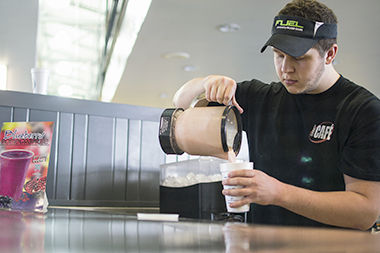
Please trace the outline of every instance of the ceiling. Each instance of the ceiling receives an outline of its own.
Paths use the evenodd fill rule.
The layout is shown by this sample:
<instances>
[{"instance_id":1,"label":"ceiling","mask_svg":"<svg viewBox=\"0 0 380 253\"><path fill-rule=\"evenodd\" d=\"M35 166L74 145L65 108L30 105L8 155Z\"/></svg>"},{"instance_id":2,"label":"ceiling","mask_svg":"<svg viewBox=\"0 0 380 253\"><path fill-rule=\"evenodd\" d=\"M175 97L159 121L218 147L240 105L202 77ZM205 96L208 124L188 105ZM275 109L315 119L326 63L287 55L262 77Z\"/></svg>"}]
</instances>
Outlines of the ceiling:
<instances>
[{"instance_id":1,"label":"ceiling","mask_svg":"<svg viewBox=\"0 0 380 253\"><path fill-rule=\"evenodd\" d=\"M262 54L259 51L269 36L273 17L288 1L278 0L152 0L151 6L129 59L119 85L112 102L164 108L173 106L171 101L174 94L181 85L192 78L212 74L221 74L229 76L238 81L248 80L256 78L266 82L277 80L274 70L271 49ZM333 10L338 18L338 39L339 49L335 67L339 73L367 88L380 97L380 87L377 74L380 61L380 52L378 44L380 37L380 0L320 0ZM216 29L220 24L234 23L240 25L240 30L234 32L224 33ZM165 54L174 52L185 52L189 54L189 58L177 57L166 59ZM191 66L193 71L184 71L185 66Z\"/></svg>"}]
</instances>

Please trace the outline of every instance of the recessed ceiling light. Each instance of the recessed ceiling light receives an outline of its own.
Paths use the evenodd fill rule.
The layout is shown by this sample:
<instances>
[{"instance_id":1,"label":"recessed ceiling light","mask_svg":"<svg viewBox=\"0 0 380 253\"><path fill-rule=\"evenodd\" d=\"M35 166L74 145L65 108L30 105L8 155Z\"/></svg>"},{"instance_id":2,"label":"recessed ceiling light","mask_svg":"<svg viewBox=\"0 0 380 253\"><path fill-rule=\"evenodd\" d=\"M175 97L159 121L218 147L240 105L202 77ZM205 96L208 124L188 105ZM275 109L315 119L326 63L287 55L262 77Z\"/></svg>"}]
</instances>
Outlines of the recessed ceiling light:
<instances>
[{"instance_id":1,"label":"recessed ceiling light","mask_svg":"<svg viewBox=\"0 0 380 253\"><path fill-rule=\"evenodd\" d=\"M196 66L192 65L185 65L183 68L184 71L188 72L192 72L196 70Z\"/></svg>"},{"instance_id":2,"label":"recessed ceiling light","mask_svg":"<svg viewBox=\"0 0 380 253\"><path fill-rule=\"evenodd\" d=\"M223 24L218 26L217 29L221 32L235 32L239 30L240 30L240 26L238 24L234 23L226 23L228 24Z\"/></svg>"},{"instance_id":3,"label":"recessed ceiling light","mask_svg":"<svg viewBox=\"0 0 380 253\"><path fill-rule=\"evenodd\" d=\"M165 93L161 93L160 96L161 99L164 99L168 98L168 95Z\"/></svg>"},{"instance_id":4,"label":"recessed ceiling light","mask_svg":"<svg viewBox=\"0 0 380 253\"><path fill-rule=\"evenodd\" d=\"M177 52L170 52L162 55L163 58L168 59L186 59L190 58L190 54L186 52L182 52L181 51Z\"/></svg>"}]
</instances>

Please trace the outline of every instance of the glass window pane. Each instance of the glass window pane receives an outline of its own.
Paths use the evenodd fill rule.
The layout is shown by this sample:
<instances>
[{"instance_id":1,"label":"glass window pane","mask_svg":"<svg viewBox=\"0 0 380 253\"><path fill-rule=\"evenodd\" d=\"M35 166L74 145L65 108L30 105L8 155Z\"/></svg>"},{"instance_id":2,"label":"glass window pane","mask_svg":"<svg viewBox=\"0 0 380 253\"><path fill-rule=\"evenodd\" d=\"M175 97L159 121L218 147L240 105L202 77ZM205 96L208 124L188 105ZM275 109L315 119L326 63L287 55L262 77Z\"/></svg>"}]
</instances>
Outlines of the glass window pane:
<instances>
[{"instance_id":1,"label":"glass window pane","mask_svg":"<svg viewBox=\"0 0 380 253\"><path fill-rule=\"evenodd\" d=\"M106 23L107 11L109 2L104 0L61 0L57 1L45 0L39 0L39 24L37 46L37 66L50 69L50 77L48 90L48 94L85 99L99 99L100 87L97 85L105 41Z\"/></svg>"}]
</instances>

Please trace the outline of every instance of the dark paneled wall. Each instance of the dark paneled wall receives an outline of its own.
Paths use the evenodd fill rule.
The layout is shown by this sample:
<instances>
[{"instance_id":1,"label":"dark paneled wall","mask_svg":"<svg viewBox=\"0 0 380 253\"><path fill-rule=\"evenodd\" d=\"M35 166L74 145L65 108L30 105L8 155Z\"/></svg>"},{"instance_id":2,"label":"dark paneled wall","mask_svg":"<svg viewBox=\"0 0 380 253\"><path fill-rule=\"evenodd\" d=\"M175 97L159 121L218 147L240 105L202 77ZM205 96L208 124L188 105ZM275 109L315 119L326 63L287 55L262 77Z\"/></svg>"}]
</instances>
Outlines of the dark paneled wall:
<instances>
[{"instance_id":1,"label":"dark paneled wall","mask_svg":"<svg viewBox=\"0 0 380 253\"><path fill-rule=\"evenodd\" d=\"M52 146L48 173L47 190L50 205L124 206L158 206L159 196L159 165L165 162L165 155L159 146L158 137L159 119L162 109L154 108L89 101L9 91L0 91L0 123L10 121L55 121L55 132Z\"/></svg>"}]
</instances>

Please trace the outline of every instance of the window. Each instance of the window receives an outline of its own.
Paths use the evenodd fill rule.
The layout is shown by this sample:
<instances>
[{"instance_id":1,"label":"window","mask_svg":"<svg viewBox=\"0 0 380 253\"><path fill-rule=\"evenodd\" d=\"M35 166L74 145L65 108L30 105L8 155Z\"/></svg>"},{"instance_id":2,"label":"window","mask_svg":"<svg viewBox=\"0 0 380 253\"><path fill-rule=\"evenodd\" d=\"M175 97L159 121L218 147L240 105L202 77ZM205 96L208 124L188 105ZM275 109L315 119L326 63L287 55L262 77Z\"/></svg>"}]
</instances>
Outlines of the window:
<instances>
[{"instance_id":1,"label":"window","mask_svg":"<svg viewBox=\"0 0 380 253\"><path fill-rule=\"evenodd\" d=\"M62 0L58 1L40 0L39 5L39 17L37 47L37 66L50 69L48 94L78 98L85 99L97 99L99 96L100 88L98 82L102 57L104 51L105 41L107 10L108 12L109 6L108 1L100 0Z\"/></svg>"},{"instance_id":2,"label":"window","mask_svg":"<svg viewBox=\"0 0 380 253\"><path fill-rule=\"evenodd\" d=\"M58 1L40 0L39 5L39 17L37 47L37 66L50 69L48 94L84 99L90 99L107 101L111 100L119 82L127 61L152 0L62 0Z\"/></svg>"}]
</instances>

